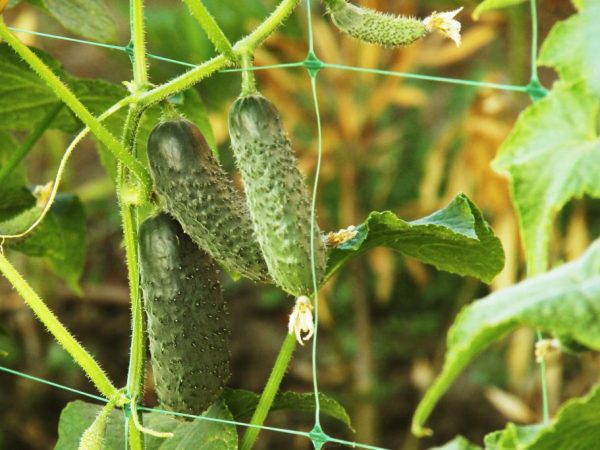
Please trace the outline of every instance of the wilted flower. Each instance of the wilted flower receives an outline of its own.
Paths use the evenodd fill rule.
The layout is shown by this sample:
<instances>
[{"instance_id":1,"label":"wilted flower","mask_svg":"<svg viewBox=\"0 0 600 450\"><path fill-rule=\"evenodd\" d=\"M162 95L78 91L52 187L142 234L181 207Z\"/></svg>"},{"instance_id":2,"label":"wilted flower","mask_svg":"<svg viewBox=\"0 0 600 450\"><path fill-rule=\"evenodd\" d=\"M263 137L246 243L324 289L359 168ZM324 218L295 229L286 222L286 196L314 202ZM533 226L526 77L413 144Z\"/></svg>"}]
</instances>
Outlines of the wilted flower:
<instances>
[{"instance_id":1,"label":"wilted flower","mask_svg":"<svg viewBox=\"0 0 600 450\"><path fill-rule=\"evenodd\" d=\"M313 308L309 298L305 296L301 296L297 298L295 305L291 314L290 313L288 328L289 334L295 333L298 342L303 346L303 341L308 341L314 333L314 325L312 312ZM306 333L306 335L302 337L302 333Z\"/></svg>"},{"instance_id":2,"label":"wilted flower","mask_svg":"<svg viewBox=\"0 0 600 450\"><path fill-rule=\"evenodd\" d=\"M464 8L461 7L452 11L439 13L435 12L423 20L423 23L430 32L434 30L439 31L455 42L458 47L461 43L461 35L460 37L461 23L453 18Z\"/></svg>"}]
</instances>

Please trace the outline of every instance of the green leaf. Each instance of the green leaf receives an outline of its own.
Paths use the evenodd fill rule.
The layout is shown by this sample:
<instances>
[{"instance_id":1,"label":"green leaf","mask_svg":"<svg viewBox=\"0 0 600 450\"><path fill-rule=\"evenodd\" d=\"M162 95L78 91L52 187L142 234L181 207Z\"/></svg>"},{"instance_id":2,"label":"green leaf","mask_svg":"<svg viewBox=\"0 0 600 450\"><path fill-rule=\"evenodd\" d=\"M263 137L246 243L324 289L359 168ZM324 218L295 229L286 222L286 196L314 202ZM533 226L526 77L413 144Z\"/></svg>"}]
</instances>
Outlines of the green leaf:
<instances>
[{"instance_id":1,"label":"green leaf","mask_svg":"<svg viewBox=\"0 0 600 450\"><path fill-rule=\"evenodd\" d=\"M488 11L511 6L519 4L524 2L527 0L485 0L477 6L472 15L475 20L479 19L479 16L483 13Z\"/></svg>"},{"instance_id":2,"label":"green leaf","mask_svg":"<svg viewBox=\"0 0 600 450\"><path fill-rule=\"evenodd\" d=\"M570 400L562 406L549 426L539 425L519 426L509 423L505 429L490 434L485 438L486 450L556 450L595 449L600 439L600 385L596 385L589 394L584 397Z\"/></svg>"},{"instance_id":3,"label":"green leaf","mask_svg":"<svg viewBox=\"0 0 600 450\"><path fill-rule=\"evenodd\" d=\"M598 112L600 105L597 98L591 95L582 84L572 85L557 83L550 94L532 105L521 114L513 130L501 147L493 165L496 170L508 173L511 179L511 194L519 216L528 265L531 274L541 273L547 269L548 250L552 223L557 213L571 198L580 198L586 194L595 197L600 197L600 141L597 128Z\"/></svg>"},{"instance_id":4,"label":"green leaf","mask_svg":"<svg viewBox=\"0 0 600 450\"><path fill-rule=\"evenodd\" d=\"M53 270L67 282L71 289L80 294L79 279L83 271L86 255L86 227L83 206L76 196L69 194L59 194L48 214L37 230L27 239L12 248L30 256L46 258ZM34 207L38 215L40 210Z\"/></svg>"},{"instance_id":5,"label":"green leaf","mask_svg":"<svg viewBox=\"0 0 600 450\"><path fill-rule=\"evenodd\" d=\"M504 253L500 242L484 219L478 208L464 195L460 194L445 208L417 221L407 222L399 218L391 212L372 212L364 223L356 227L357 235L352 239L333 249L330 253L326 278L328 278L350 259L378 246L385 246L398 251L406 256L410 256L448 272L476 277L489 283L504 266Z\"/></svg>"},{"instance_id":6,"label":"green leaf","mask_svg":"<svg viewBox=\"0 0 600 450\"><path fill-rule=\"evenodd\" d=\"M250 391L239 389L226 389L222 396L232 414L236 421L248 421L253 415L259 400L259 395ZM281 410L287 410L302 411L314 413L315 409L314 393L298 393L290 391L284 391L277 394L271 407L270 411ZM321 412L344 423L350 430L354 431L351 420L344 407L334 399L322 393L319 393Z\"/></svg>"},{"instance_id":7,"label":"green leaf","mask_svg":"<svg viewBox=\"0 0 600 450\"><path fill-rule=\"evenodd\" d=\"M31 208L35 203L35 199L26 186L27 182L23 164L18 164L7 176L4 180L0 182L0 197L2 200L0 203L0 235L6 227L1 223L13 218L27 209ZM17 141L8 133L0 131L0 171L8 162L11 155L15 152L19 145Z\"/></svg>"},{"instance_id":8,"label":"green leaf","mask_svg":"<svg viewBox=\"0 0 600 450\"><path fill-rule=\"evenodd\" d=\"M0 129L10 129L29 130L44 119L53 108L58 104L59 100L52 91L6 43L1 43L0 48ZM77 122L73 115L64 108L52 123L52 128L59 128L71 132L76 126ZM64 79L64 73L59 63L47 54L36 49L31 49L59 76Z\"/></svg>"},{"instance_id":9,"label":"green leaf","mask_svg":"<svg viewBox=\"0 0 600 450\"><path fill-rule=\"evenodd\" d=\"M41 0L45 7L56 20L68 30L80 36L102 42L118 42L118 32L116 23L109 10L103 2L99 0Z\"/></svg>"},{"instance_id":10,"label":"green leaf","mask_svg":"<svg viewBox=\"0 0 600 450\"><path fill-rule=\"evenodd\" d=\"M0 44L0 129L31 130L49 114L60 102L53 92L7 44ZM59 62L47 54L37 49L32 49L60 78L67 83L74 93L93 114L98 115L103 112L126 95L127 91L123 86L114 84L101 80L78 79L64 72ZM63 108L48 127L71 133L79 131L82 127L81 123L67 108ZM124 111L107 121L119 132L124 116Z\"/></svg>"},{"instance_id":11,"label":"green leaf","mask_svg":"<svg viewBox=\"0 0 600 450\"><path fill-rule=\"evenodd\" d=\"M541 65L553 67L557 70L563 80L575 82L585 80L590 88L596 95L600 95L600 42L597 38L597 27L600 20L600 3L596 0L582 0L580 7L581 12L572 16L566 20L555 24L542 46L538 62Z\"/></svg>"},{"instance_id":12,"label":"green leaf","mask_svg":"<svg viewBox=\"0 0 600 450\"><path fill-rule=\"evenodd\" d=\"M458 435L456 438L442 446L438 447L431 448L430 450L483 450L480 446L473 444L463 437Z\"/></svg>"},{"instance_id":13,"label":"green leaf","mask_svg":"<svg viewBox=\"0 0 600 450\"><path fill-rule=\"evenodd\" d=\"M144 426L156 431L173 432L174 437L167 439L145 435L145 450L176 450L192 448L196 450L232 450L237 449L237 434L236 427L230 424L199 419L187 422L175 419L172 415L154 412L143 414ZM94 421L102 409L102 405L92 404L77 400L67 404L60 416L58 431L59 438L54 450L78 450L80 437L83 433ZM104 446L104 450L120 450L125 447L125 437L123 423L123 412L115 410L109 414L107 423ZM216 402L202 416L223 420L234 420L224 403Z\"/></svg>"},{"instance_id":14,"label":"green leaf","mask_svg":"<svg viewBox=\"0 0 600 450\"><path fill-rule=\"evenodd\" d=\"M525 449L529 443L531 443L540 429L543 428L543 425L535 425L519 426L509 423L505 429L488 434L485 438L484 443L485 441L486 450L498 450L521 449Z\"/></svg>"},{"instance_id":15,"label":"green leaf","mask_svg":"<svg viewBox=\"0 0 600 450\"><path fill-rule=\"evenodd\" d=\"M24 165L20 164L13 169L3 181L0 181L0 192L4 193L4 192L12 190L19 190L27 184ZM19 143L7 132L0 131L0 170L9 162L11 155L19 148ZM0 196L3 200L2 203L6 202L4 194ZM0 204L0 208L4 207Z\"/></svg>"},{"instance_id":16,"label":"green leaf","mask_svg":"<svg viewBox=\"0 0 600 450\"><path fill-rule=\"evenodd\" d=\"M464 368L477 356L493 343L517 327L526 326L543 330L553 334L566 336L592 349L600 349L600 240L594 243L579 259L536 277L528 279L511 287L495 292L483 299L463 308L449 331L446 357L442 371L421 401L413 418L413 432L419 435L426 434L423 425L437 402Z\"/></svg>"},{"instance_id":17,"label":"green leaf","mask_svg":"<svg viewBox=\"0 0 600 450\"><path fill-rule=\"evenodd\" d=\"M196 450L234 450L238 448L238 437L235 425L220 422L216 422L200 419L196 419L192 422L186 423L181 423L174 431L174 436L166 440L160 445L159 450L175 450L192 448ZM233 421L233 417L223 402L217 402L210 407L202 416L223 420Z\"/></svg>"},{"instance_id":18,"label":"green leaf","mask_svg":"<svg viewBox=\"0 0 600 450\"><path fill-rule=\"evenodd\" d=\"M88 403L78 400L66 404L68 405L61 412L58 428L58 440L54 450L78 450L80 437L83 433L94 421L103 408L100 405ZM123 415L121 411L114 410L109 414L107 422L107 431L105 435L104 450L122 450L125 446L125 439L123 423L124 422Z\"/></svg>"},{"instance_id":19,"label":"green leaf","mask_svg":"<svg viewBox=\"0 0 600 450\"><path fill-rule=\"evenodd\" d=\"M551 450L562 449L567 450L574 449L596 449L600 440L600 385L596 385L587 396L571 400L563 405L550 426L541 428L536 436L526 448L528 450Z\"/></svg>"}]
</instances>

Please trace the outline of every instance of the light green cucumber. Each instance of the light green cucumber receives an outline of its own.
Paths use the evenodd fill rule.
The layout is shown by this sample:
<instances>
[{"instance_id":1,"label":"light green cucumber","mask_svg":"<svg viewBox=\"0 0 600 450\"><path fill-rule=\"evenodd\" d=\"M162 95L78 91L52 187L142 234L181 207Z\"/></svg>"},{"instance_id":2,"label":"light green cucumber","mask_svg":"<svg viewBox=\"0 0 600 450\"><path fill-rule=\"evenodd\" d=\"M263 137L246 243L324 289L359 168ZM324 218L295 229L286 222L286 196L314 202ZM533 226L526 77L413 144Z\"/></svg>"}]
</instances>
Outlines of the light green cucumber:
<instances>
[{"instance_id":1,"label":"light green cucumber","mask_svg":"<svg viewBox=\"0 0 600 450\"><path fill-rule=\"evenodd\" d=\"M326 0L327 9L335 25L342 31L352 37L361 41L389 47L394 47L407 45L425 36L429 33L425 24L420 20L413 17L409 17L386 14L366 8L356 6L344 0Z\"/></svg>"},{"instance_id":2,"label":"light green cucumber","mask_svg":"<svg viewBox=\"0 0 600 450\"><path fill-rule=\"evenodd\" d=\"M309 295L313 290L310 250L310 223L311 211L309 198L304 179L297 167L297 162L289 140L283 128L279 113L273 104L260 94L239 97L233 104L229 114L229 129L233 151L242 176L248 205L254 226L255 234L272 278L285 291L296 296ZM326 262L326 250L315 224L315 258L318 283L322 279Z\"/></svg>"}]
</instances>

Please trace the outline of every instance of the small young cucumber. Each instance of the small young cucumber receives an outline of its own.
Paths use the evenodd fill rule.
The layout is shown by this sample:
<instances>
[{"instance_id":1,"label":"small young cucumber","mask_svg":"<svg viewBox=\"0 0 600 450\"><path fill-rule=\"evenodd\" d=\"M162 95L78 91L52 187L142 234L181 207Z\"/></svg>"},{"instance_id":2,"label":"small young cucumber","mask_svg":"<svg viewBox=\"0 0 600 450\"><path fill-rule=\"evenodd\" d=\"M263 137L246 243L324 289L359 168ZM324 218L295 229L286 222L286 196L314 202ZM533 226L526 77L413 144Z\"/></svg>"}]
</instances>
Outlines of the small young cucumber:
<instances>
[{"instance_id":1,"label":"small young cucumber","mask_svg":"<svg viewBox=\"0 0 600 450\"><path fill-rule=\"evenodd\" d=\"M185 232L231 274L239 274L256 281L270 281L265 263L253 234L252 223L242 195L236 190L212 153L203 136L194 124L184 119L164 121L156 126L149 137L148 148L148 159L156 191L163 199L165 209L180 222Z\"/></svg>"},{"instance_id":2,"label":"small young cucumber","mask_svg":"<svg viewBox=\"0 0 600 450\"><path fill-rule=\"evenodd\" d=\"M281 118L275 106L259 93L238 98L233 104L229 114L229 128L233 152L242 175L247 201L254 226L255 233L272 278L285 291L296 296L309 295L313 290L310 251L310 203L304 180L297 167L297 163L289 140L282 126ZM322 279L326 262L326 250L315 225L315 258L318 282Z\"/></svg>"},{"instance_id":3,"label":"small young cucumber","mask_svg":"<svg viewBox=\"0 0 600 450\"><path fill-rule=\"evenodd\" d=\"M333 21L338 28L353 38L366 42L391 47L407 45L427 35L429 30L422 21L415 18L386 14L366 8L356 6L344 0L327 0L326 4Z\"/></svg>"},{"instance_id":4,"label":"small young cucumber","mask_svg":"<svg viewBox=\"0 0 600 450\"><path fill-rule=\"evenodd\" d=\"M199 415L217 399L230 375L228 338L230 333L228 313L217 276L218 271L210 256L200 250L183 231L178 223L166 214L162 213L144 220L139 231L141 279L156 391L161 404L171 410Z\"/></svg>"}]
</instances>

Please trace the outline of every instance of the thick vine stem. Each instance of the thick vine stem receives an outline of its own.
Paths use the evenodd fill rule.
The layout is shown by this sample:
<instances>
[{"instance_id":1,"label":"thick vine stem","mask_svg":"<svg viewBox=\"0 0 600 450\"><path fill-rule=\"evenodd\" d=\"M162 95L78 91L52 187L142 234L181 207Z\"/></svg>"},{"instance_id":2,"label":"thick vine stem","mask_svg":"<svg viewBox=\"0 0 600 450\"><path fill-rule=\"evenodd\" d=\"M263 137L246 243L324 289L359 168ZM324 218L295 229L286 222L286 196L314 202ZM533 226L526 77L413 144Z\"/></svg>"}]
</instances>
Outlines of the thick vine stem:
<instances>
[{"instance_id":1,"label":"thick vine stem","mask_svg":"<svg viewBox=\"0 0 600 450\"><path fill-rule=\"evenodd\" d=\"M121 144L88 110L73 93L47 65L31 50L11 33L7 27L2 17L0 17L0 35L12 48L16 53L20 55L31 68L74 113L109 150L114 153L115 157L131 170L140 181L144 189L144 193L149 196L152 184L150 176L144 166L130 154L126 150Z\"/></svg>"},{"instance_id":2,"label":"thick vine stem","mask_svg":"<svg viewBox=\"0 0 600 450\"><path fill-rule=\"evenodd\" d=\"M209 39L213 44L216 50L228 59L229 61L234 62L238 60L238 56L234 51L230 42L214 18L205 6L202 0L182 0L185 2L191 13L206 33Z\"/></svg>"},{"instance_id":3,"label":"thick vine stem","mask_svg":"<svg viewBox=\"0 0 600 450\"><path fill-rule=\"evenodd\" d=\"M292 333L287 334L276 360L270 375L251 420L250 424L257 426L247 428L240 445L240 450L250 450L253 446L257 438L260 431L259 426L263 425L265 419L271 407L285 373L292 357L296 344L296 336Z\"/></svg>"},{"instance_id":4,"label":"thick vine stem","mask_svg":"<svg viewBox=\"0 0 600 450\"><path fill-rule=\"evenodd\" d=\"M232 64L225 56L219 55L164 84L146 92L139 97L139 104L145 107L152 105L188 88L217 71L227 67ZM267 38L293 11L299 0L283 0L268 18L248 36L237 42L233 47L234 51L239 55L245 52L251 52Z\"/></svg>"},{"instance_id":5,"label":"thick vine stem","mask_svg":"<svg viewBox=\"0 0 600 450\"><path fill-rule=\"evenodd\" d=\"M252 70L253 60L253 55L246 52L242 54L242 68L247 69L247 70L242 71L242 96L245 96L254 94L257 92L255 76Z\"/></svg>"},{"instance_id":6,"label":"thick vine stem","mask_svg":"<svg viewBox=\"0 0 600 450\"><path fill-rule=\"evenodd\" d=\"M145 34L143 0L130 0L131 38L133 45L133 75L135 87L135 92L139 92L145 90L148 84L147 62L146 55Z\"/></svg>"},{"instance_id":7,"label":"thick vine stem","mask_svg":"<svg viewBox=\"0 0 600 450\"><path fill-rule=\"evenodd\" d=\"M107 398L112 398L118 390L108 378L106 374L94 359L73 336L58 319L34 290L0 251L0 270L7 279L22 297L38 318L42 322L57 341L71 356L90 378L101 394Z\"/></svg>"}]
</instances>

